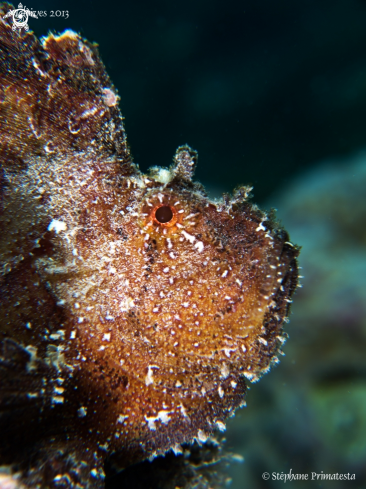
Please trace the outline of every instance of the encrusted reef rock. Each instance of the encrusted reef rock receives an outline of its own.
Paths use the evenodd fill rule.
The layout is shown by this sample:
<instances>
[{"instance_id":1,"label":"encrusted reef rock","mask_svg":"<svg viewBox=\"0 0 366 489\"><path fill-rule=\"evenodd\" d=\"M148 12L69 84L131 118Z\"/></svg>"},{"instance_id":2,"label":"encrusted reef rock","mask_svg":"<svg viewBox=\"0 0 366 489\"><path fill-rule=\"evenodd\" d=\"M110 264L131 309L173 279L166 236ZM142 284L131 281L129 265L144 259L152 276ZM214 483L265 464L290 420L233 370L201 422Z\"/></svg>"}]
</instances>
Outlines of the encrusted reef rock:
<instances>
[{"instance_id":1,"label":"encrusted reef rock","mask_svg":"<svg viewBox=\"0 0 366 489\"><path fill-rule=\"evenodd\" d=\"M297 281L297 249L273 220L247 201L250 189L244 187L218 202L210 202L201 185L191 181L198 155L186 145L179 148L169 169L155 168L146 176L131 161L116 92L93 45L71 31L37 40L33 34L11 30L9 19L1 19L10 6L5 4L0 11L0 147L1 177L0 376L0 464L19 476L19 483L29 487L104 487L103 463L122 468L173 449L179 453L182 443L203 442L217 429L224 430L225 421L244 400L247 381L255 381L276 362L279 349L285 338L282 328Z\"/></svg>"}]
</instances>

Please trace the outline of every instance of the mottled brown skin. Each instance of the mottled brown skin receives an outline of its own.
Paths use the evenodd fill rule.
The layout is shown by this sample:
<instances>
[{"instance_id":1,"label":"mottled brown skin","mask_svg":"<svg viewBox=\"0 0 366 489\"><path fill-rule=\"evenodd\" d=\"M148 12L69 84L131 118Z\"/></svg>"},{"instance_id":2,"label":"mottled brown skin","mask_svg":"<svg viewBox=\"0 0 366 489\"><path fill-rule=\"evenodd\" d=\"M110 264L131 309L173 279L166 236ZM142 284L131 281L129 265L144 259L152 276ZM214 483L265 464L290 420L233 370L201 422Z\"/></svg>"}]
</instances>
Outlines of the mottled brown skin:
<instances>
[{"instance_id":1,"label":"mottled brown skin","mask_svg":"<svg viewBox=\"0 0 366 489\"><path fill-rule=\"evenodd\" d=\"M103 461L108 457L119 468L161 453L195 439L202 442L217 429L225 429L225 421L244 400L247 380L255 381L272 366L284 338L282 328L297 281L297 249L266 215L247 201L249 189L244 187L219 202L210 202L201 186L191 181L197 156L188 146L179 147L170 170L152 169L149 176L141 174L129 154L117 96L94 46L70 31L58 36L49 35L41 44L32 34L12 31L8 20L0 20L0 148L1 174L0 379L0 465L9 465L27 487L103 487ZM0 11L0 18L10 8L7 4Z\"/></svg>"}]
</instances>

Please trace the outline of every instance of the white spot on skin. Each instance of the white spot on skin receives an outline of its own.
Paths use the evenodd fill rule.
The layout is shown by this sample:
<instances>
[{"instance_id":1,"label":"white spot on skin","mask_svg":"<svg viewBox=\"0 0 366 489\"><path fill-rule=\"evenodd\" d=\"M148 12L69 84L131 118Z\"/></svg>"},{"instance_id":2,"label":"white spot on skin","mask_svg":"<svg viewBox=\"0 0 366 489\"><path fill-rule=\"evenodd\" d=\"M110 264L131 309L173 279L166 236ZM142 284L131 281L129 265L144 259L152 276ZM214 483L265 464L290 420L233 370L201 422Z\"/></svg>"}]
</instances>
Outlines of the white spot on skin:
<instances>
[{"instance_id":1,"label":"white spot on skin","mask_svg":"<svg viewBox=\"0 0 366 489\"><path fill-rule=\"evenodd\" d=\"M236 347L235 349L228 348L224 348L223 350L225 354L229 359L230 357L231 352L235 352L236 351Z\"/></svg>"},{"instance_id":2,"label":"white spot on skin","mask_svg":"<svg viewBox=\"0 0 366 489\"><path fill-rule=\"evenodd\" d=\"M228 275L228 270L226 270L222 273L221 277L224 278Z\"/></svg>"},{"instance_id":3,"label":"white spot on skin","mask_svg":"<svg viewBox=\"0 0 366 489\"><path fill-rule=\"evenodd\" d=\"M160 420L163 424L168 424L169 420L170 422L170 418L169 416L170 412L169 411L161 410L156 417L149 417L145 416L145 420L147 421L149 429L152 431L156 431L156 424L155 426L156 421Z\"/></svg>"},{"instance_id":4,"label":"white spot on skin","mask_svg":"<svg viewBox=\"0 0 366 489\"><path fill-rule=\"evenodd\" d=\"M195 242L195 237L191 235L185 231L182 231L183 236L192 244Z\"/></svg>"},{"instance_id":5,"label":"white spot on skin","mask_svg":"<svg viewBox=\"0 0 366 489\"><path fill-rule=\"evenodd\" d=\"M199 213L197 213L191 214L193 213L190 214L184 218L184 220L189 219L195 217L199 215Z\"/></svg>"},{"instance_id":6,"label":"white spot on skin","mask_svg":"<svg viewBox=\"0 0 366 489\"><path fill-rule=\"evenodd\" d=\"M223 379L227 378L230 372L228 365L224 363L221 368L220 371L221 375L220 375Z\"/></svg>"},{"instance_id":7,"label":"white spot on skin","mask_svg":"<svg viewBox=\"0 0 366 489\"><path fill-rule=\"evenodd\" d=\"M54 153L55 151L51 149L52 145L51 146L51 142L48 142L44 147L44 151L47 153Z\"/></svg>"},{"instance_id":8,"label":"white spot on skin","mask_svg":"<svg viewBox=\"0 0 366 489\"><path fill-rule=\"evenodd\" d=\"M231 385L234 390L237 386L237 383L235 381L231 381Z\"/></svg>"},{"instance_id":9,"label":"white spot on skin","mask_svg":"<svg viewBox=\"0 0 366 489\"><path fill-rule=\"evenodd\" d=\"M262 221L256 229L257 232L263 230L261 231L266 231L266 228L264 227Z\"/></svg>"},{"instance_id":10,"label":"white spot on skin","mask_svg":"<svg viewBox=\"0 0 366 489\"><path fill-rule=\"evenodd\" d=\"M94 115L99 109L98 107L93 107L93 108L83 111L81 115L80 114L80 119L85 119L89 117L90 116Z\"/></svg>"},{"instance_id":11,"label":"white spot on skin","mask_svg":"<svg viewBox=\"0 0 366 489\"><path fill-rule=\"evenodd\" d=\"M166 411L162 410L158 412L158 419L160 419L163 424L167 424L170 420L169 413L169 411Z\"/></svg>"},{"instance_id":12,"label":"white spot on skin","mask_svg":"<svg viewBox=\"0 0 366 489\"><path fill-rule=\"evenodd\" d=\"M52 399L52 403L56 404L60 404L64 403L64 397L62 396L53 396Z\"/></svg>"},{"instance_id":13,"label":"white spot on skin","mask_svg":"<svg viewBox=\"0 0 366 489\"><path fill-rule=\"evenodd\" d=\"M181 402L179 406L179 407L181 410L182 416L186 418L188 418L188 416L185 408L183 404Z\"/></svg>"},{"instance_id":14,"label":"white spot on skin","mask_svg":"<svg viewBox=\"0 0 366 489\"><path fill-rule=\"evenodd\" d=\"M220 430L218 431L224 432L226 429L226 427L224 423L220 421L216 421L215 426L216 424L216 427Z\"/></svg>"},{"instance_id":15,"label":"white spot on skin","mask_svg":"<svg viewBox=\"0 0 366 489\"><path fill-rule=\"evenodd\" d=\"M255 374L252 373L247 371L244 371L243 373L244 375L249 381L254 382L258 380L258 379Z\"/></svg>"},{"instance_id":16,"label":"white spot on skin","mask_svg":"<svg viewBox=\"0 0 366 489\"><path fill-rule=\"evenodd\" d=\"M49 232L50 231L54 230L56 233L57 234L62 231L66 231L67 227L66 223L60 220L53 219L47 228Z\"/></svg>"},{"instance_id":17,"label":"white spot on skin","mask_svg":"<svg viewBox=\"0 0 366 489\"><path fill-rule=\"evenodd\" d=\"M178 445L174 445L172 448L173 451L175 455L179 455L183 453L183 451L182 447Z\"/></svg>"},{"instance_id":18,"label":"white spot on skin","mask_svg":"<svg viewBox=\"0 0 366 489\"><path fill-rule=\"evenodd\" d=\"M224 396L224 391L222 387L220 386L218 389L218 391L220 398L223 398Z\"/></svg>"},{"instance_id":19,"label":"white spot on skin","mask_svg":"<svg viewBox=\"0 0 366 489\"><path fill-rule=\"evenodd\" d=\"M13 478L13 476L9 474L2 473L1 475L0 473L0 489L17 489L20 487L19 482L16 478Z\"/></svg>"},{"instance_id":20,"label":"white spot on skin","mask_svg":"<svg viewBox=\"0 0 366 489\"><path fill-rule=\"evenodd\" d=\"M208 436L201 430L199 430L197 436L198 441L202 443L206 442L208 438Z\"/></svg>"},{"instance_id":21,"label":"white spot on skin","mask_svg":"<svg viewBox=\"0 0 366 489\"><path fill-rule=\"evenodd\" d=\"M119 415L117 419L117 423L122 423L129 417L126 415Z\"/></svg>"},{"instance_id":22,"label":"white spot on skin","mask_svg":"<svg viewBox=\"0 0 366 489\"><path fill-rule=\"evenodd\" d=\"M150 385L154 383L153 376L153 369L159 369L159 367L154 365L149 365L148 368L148 372L145 378L145 382L146 386Z\"/></svg>"},{"instance_id":23,"label":"white spot on skin","mask_svg":"<svg viewBox=\"0 0 366 489\"><path fill-rule=\"evenodd\" d=\"M169 267L165 267L163 270L164 273L168 273L169 271Z\"/></svg>"},{"instance_id":24,"label":"white spot on skin","mask_svg":"<svg viewBox=\"0 0 366 489\"><path fill-rule=\"evenodd\" d=\"M159 168L157 172L154 174L153 179L158 182L160 183L167 184L171 181L173 175L172 174L168 169L164 168ZM160 202L162 202L159 197L160 193L158 196Z\"/></svg>"},{"instance_id":25,"label":"white spot on skin","mask_svg":"<svg viewBox=\"0 0 366 489\"><path fill-rule=\"evenodd\" d=\"M104 88L103 91L103 100L106 106L108 107L112 107L116 105L118 101L118 99L116 95L112 90L108 88Z\"/></svg>"},{"instance_id":26,"label":"white spot on skin","mask_svg":"<svg viewBox=\"0 0 366 489\"><path fill-rule=\"evenodd\" d=\"M199 241L193 246L198 249L199 252L202 252L204 248L204 246L202 242L200 241Z\"/></svg>"},{"instance_id":27,"label":"white spot on skin","mask_svg":"<svg viewBox=\"0 0 366 489\"><path fill-rule=\"evenodd\" d=\"M120 304L120 311L122 312L126 312L130 310L131 308L135 307L135 305L133 299L128 297L123 301Z\"/></svg>"},{"instance_id":28,"label":"white spot on skin","mask_svg":"<svg viewBox=\"0 0 366 489\"><path fill-rule=\"evenodd\" d=\"M111 335L111 333L105 333L103 336L103 341L110 341Z\"/></svg>"},{"instance_id":29,"label":"white spot on skin","mask_svg":"<svg viewBox=\"0 0 366 489\"><path fill-rule=\"evenodd\" d=\"M87 409L86 407L82 407L78 409L78 413L77 411L79 417L81 417L81 418L86 416L87 414Z\"/></svg>"}]
</instances>

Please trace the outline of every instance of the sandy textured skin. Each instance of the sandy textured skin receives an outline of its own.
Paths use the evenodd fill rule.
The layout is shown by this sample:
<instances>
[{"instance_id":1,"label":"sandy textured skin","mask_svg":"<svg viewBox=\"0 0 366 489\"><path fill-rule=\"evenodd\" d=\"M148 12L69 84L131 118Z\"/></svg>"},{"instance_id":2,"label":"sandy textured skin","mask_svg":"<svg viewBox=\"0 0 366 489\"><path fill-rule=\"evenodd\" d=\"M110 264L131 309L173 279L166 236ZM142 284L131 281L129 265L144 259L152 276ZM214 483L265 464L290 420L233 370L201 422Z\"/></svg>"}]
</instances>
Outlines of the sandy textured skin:
<instances>
[{"instance_id":1,"label":"sandy textured skin","mask_svg":"<svg viewBox=\"0 0 366 489\"><path fill-rule=\"evenodd\" d=\"M255 381L277 361L278 351L285 338L282 328L297 281L297 248L290 243L286 232L278 229L270 218L247 201L250 189L244 187L219 202L210 202L201 185L191 182L198 155L186 145L178 149L170 169L152 169L149 175L143 175L131 161L116 93L99 58L96 47L70 31L38 41L32 33L12 32L9 19L0 21L0 186L1 190L0 285L0 465L9 465L22 483L30 487L103 487L103 463L107 457L121 467L166 451L196 439L202 442L217 429L224 430L225 421L244 400L247 381ZM10 8L6 4L0 11L0 18Z\"/></svg>"}]
</instances>

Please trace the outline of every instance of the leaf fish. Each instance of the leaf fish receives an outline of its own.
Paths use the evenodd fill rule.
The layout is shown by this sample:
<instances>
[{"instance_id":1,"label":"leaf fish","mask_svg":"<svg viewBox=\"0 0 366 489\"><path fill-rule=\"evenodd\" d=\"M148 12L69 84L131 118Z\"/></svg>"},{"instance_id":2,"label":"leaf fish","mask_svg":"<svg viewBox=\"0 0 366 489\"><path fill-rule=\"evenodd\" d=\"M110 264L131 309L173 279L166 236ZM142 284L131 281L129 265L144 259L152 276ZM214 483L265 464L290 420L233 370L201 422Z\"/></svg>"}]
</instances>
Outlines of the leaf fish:
<instances>
[{"instance_id":1,"label":"leaf fish","mask_svg":"<svg viewBox=\"0 0 366 489\"><path fill-rule=\"evenodd\" d=\"M144 175L132 160L119 107L119 97L99 57L97 47L70 30L38 40L31 32L17 32L3 16L12 7L7 4L0 8L0 219L1 225L0 248L0 466L8 466L23 487L104 487L104 463L109 457L118 468L174 450L179 453L182 443L203 442L217 430L225 430L225 422L244 401L248 382L254 382L275 363L286 336L282 329L298 279L297 257L299 249L290 242L287 233L249 201L250 187L242 187L218 201L211 201L202 186L193 180L198 154L188 146L179 147L169 168L154 168Z\"/></svg>"}]
</instances>

